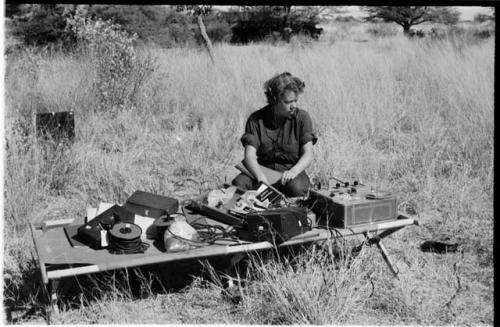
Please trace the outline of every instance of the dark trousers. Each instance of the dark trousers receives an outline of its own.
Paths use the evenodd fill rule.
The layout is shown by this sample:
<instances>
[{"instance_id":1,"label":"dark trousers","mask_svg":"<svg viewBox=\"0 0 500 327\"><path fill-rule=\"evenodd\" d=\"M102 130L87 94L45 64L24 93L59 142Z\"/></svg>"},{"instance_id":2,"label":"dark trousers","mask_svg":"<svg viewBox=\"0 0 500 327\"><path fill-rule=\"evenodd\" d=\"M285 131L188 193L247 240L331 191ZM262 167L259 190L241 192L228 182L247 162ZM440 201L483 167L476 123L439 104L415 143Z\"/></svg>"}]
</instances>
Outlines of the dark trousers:
<instances>
[{"instance_id":1,"label":"dark trousers","mask_svg":"<svg viewBox=\"0 0 500 327\"><path fill-rule=\"evenodd\" d=\"M288 182L284 185L281 184L281 181L277 181L273 186L288 197L298 197L307 195L310 184L310 180L304 170L292 180ZM242 173L233 179L232 184L244 190L256 190L260 184L257 181Z\"/></svg>"}]
</instances>

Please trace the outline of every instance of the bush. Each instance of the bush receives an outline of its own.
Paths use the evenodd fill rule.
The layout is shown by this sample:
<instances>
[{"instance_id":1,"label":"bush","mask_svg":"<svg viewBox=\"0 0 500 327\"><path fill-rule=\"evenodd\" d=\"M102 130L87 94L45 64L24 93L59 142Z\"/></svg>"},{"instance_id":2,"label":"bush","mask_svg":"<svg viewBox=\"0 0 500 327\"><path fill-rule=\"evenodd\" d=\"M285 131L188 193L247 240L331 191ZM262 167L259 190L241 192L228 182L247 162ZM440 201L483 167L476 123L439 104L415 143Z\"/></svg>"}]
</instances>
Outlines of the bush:
<instances>
[{"instance_id":1,"label":"bush","mask_svg":"<svg viewBox=\"0 0 500 327\"><path fill-rule=\"evenodd\" d=\"M492 15L481 13L479 13L474 16L474 22L479 23L483 23L489 21L495 21L495 19L494 15Z\"/></svg>"},{"instance_id":2,"label":"bush","mask_svg":"<svg viewBox=\"0 0 500 327\"><path fill-rule=\"evenodd\" d=\"M392 25L384 23L376 23L366 29L366 33L378 38L385 37L391 37L397 35L397 31L395 27Z\"/></svg>"},{"instance_id":3,"label":"bush","mask_svg":"<svg viewBox=\"0 0 500 327\"><path fill-rule=\"evenodd\" d=\"M220 43L229 42L232 36L232 31L230 26L227 22L219 20L216 16L210 15L202 17L206 27L206 31L208 36L213 43ZM197 23L195 27L195 37L199 45L200 44L204 43Z\"/></svg>"},{"instance_id":4,"label":"bush","mask_svg":"<svg viewBox=\"0 0 500 327\"><path fill-rule=\"evenodd\" d=\"M293 35L304 35L310 38L318 39L324 29L315 27L319 21L318 17L313 14L309 14L301 12L293 12L289 14L281 13L276 14L271 8L266 8L262 10L249 11L240 13L236 12L231 12L226 15L232 23L232 32L231 43L243 43L256 42L264 40L275 42L277 37L284 41L289 41Z\"/></svg>"},{"instance_id":5,"label":"bush","mask_svg":"<svg viewBox=\"0 0 500 327\"><path fill-rule=\"evenodd\" d=\"M112 109L116 107L122 107L126 104L134 101L140 86L154 69L155 62L149 57L145 59L137 57L133 45L137 38L136 34L131 35L119 26L108 21L99 20L95 21L86 17L77 12L68 22L73 32L77 35L79 49L85 56L90 59L96 70L96 78L94 84L99 104L99 109L104 110Z\"/></svg>"},{"instance_id":6,"label":"bush","mask_svg":"<svg viewBox=\"0 0 500 327\"><path fill-rule=\"evenodd\" d=\"M64 7L53 5L39 5L32 8L27 16L15 16L13 23L13 34L23 40L26 45L39 46L43 46L56 43L60 44L64 47L70 47L74 44L76 40L73 33L67 29L66 19L65 15L69 12Z\"/></svg>"},{"instance_id":7,"label":"bush","mask_svg":"<svg viewBox=\"0 0 500 327\"><path fill-rule=\"evenodd\" d=\"M479 39L486 39L495 35L495 23L493 22L486 22L488 23L481 24L476 28L472 29L473 36Z\"/></svg>"},{"instance_id":8,"label":"bush","mask_svg":"<svg viewBox=\"0 0 500 327\"><path fill-rule=\"evenodd\" d=\"M337 22L355 22L359 21L359 20L351 15L345 16L339 15L335 17L334 21Z\"/></svg>"},{"instance_id":9,"label":"bush","mask_svg":"<svg viewBox=\"0 0 500 327\"><path fill-rule=\"evenodd\" d=\"M191 46L203 42L196 20L196 16L189 16L185 13L163 6L128 6L124 5L118 6L98 5L100 6L93 6L89 11L89 15L94 19L108 20L115 24L121 25L123 29L132 34L137 34L138 39L153 43L161 47L169 48L179 46ZM213 43L228 41L231 36L231 30L228 23L220 20L213 14L208 14L203 17L208 36Z\"/></svg>"},{"instance_id":10,"label":"bush","mask_svg":"<svg viewBox=\"0 0 500 327\"><path fill-rule=\"evenodd\" d=\"M415 37L422 38L426 36L425 32L422 30L418 30L410 29L406 34L408 37L413 38Z\"/></svg>"}]
</instances>

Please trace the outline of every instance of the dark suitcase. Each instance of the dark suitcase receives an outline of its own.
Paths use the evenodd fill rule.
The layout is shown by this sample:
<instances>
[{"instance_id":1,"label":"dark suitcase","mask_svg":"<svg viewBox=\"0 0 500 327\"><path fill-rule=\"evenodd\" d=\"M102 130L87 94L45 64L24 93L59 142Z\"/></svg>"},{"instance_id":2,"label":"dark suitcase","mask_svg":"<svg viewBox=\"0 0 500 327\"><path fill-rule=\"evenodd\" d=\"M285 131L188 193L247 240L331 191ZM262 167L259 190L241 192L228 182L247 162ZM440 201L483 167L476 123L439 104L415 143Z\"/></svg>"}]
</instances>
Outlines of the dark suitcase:
<instances>
[{"instance_id":1,"label":"dark suitcase","mask_svg":"<svg viewBox=\"0 0 500 327\"><path fill-rule=\"evenodd\" d=\"M164 196L154 194L142 191L136 191L127 199L125 205L124 203L124 208L136 214L143 216L154 218L158 218L163 215L177 213L179 205L179 201L176 199Z\"/></svg>"}]
</instances>

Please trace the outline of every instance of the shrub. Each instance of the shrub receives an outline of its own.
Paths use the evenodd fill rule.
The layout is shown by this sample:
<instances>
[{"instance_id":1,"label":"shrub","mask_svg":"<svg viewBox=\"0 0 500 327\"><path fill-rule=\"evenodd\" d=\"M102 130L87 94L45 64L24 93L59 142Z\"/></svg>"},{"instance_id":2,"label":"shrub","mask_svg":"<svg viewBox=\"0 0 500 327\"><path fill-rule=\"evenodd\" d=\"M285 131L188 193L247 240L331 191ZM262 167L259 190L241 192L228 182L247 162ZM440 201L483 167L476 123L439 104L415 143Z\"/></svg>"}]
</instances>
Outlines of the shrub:
<instances>
[{"instance_id":1,"label":"shrub","mask_svg":"<svg viewBox=\"0 0 500 327\"><path fill-rule=\"evenodd\" d=\"M395 27L391 25L383 23L376 23L366 29L366 33L378 38L385 37L391 37L397 35L397 31Z\"/></svg>"},{"instance_id":2,"label":"shrub","mask_svg":"<svg viewBox=\"0 0 500 327\"><path fill-rule=\"evenodd\" d=\"M432 27L429 33L427 34L433 39L443 39L446 37L446 33L447 33L445 29L437 27Z\"/></svg>"},{"instance_id":3,"label":"shrub","mask_svg":"<svg viewBox=\"0 0 500 327\"><path fill-rule=\"evenodd\" d=\"M473 36L479 39L486 39L495 35L495 23L490 22L486 22L488 23L480 24L476 29L475 27L472 31Z\"/></svg>"},{"instance_id":4,"label":"shrub","mask_svg":"<svg viewBox=\"0 0 500 327\"><path fill-rule=\"evenodd\" d=\"M136 34L131 35L118 25L99 19L95 21L82 15L78 11L72 18L68 19L68 24L77 36L79 44L79 50L90 59L96 70L96 78L94 84L98 99L100 109L108 110L117 107L123 107L127 103L134 100L140 86L154 69L155 63L150 57L143 59L137 56L133 46L137 38Z\"/></svg>"},{"instance_id":5,"label":"shrub","mask_svg":"<svg viewBox=\"0 0 500 327\"><path fill-rule=\"evenodd\" d=\"M50 44L59 44L63 47L70 47L76 42L74 35L67 27L65 16L68 12L65 7L53 5L38 5L30 9L30 13L26 16L16 16L14 19L13 30L13 34L23 40L24 44L36 46L44 46Z\"/></svg>"},{"instance_id":6,"label":"shrub","mask_svg":"<svg viewBox=\"0 0 500 327\"><path fill-rule=\"evenodd\" d=\"M418 30L410 29L406 34L407 36L411 38L416 37L421 38L425 37L426 34L425 33L423 30Z\"/></svg>"},{"instance_id":7,"label":"shrub","mask_svg":"<svg viewBox=\"0 0 500 327\"><path fill-rule=\"evenodd\" d=\"M339 15L335 17L334 21L337 22L356 22L359 20L351 15L345 16Z\"/></svg>"},{"instance_id":8,"label":"shrub","mask_svg":"<svg viewBox=\"0 0 500 327\"><path fill-rule=\"evenodd\" d=\"M227 22L219 20L214 15L203 16L203 20L206 27L206 31L208 36L213 43L220 43L229 42L232 36L232 31L230 26ZM198 25L195 25L195 35L198 45L204 43Z\"/></svg>"},{"instance_id":9,"label":"shrub","mask_svg":"<svg viewBox=\"0 0 500 327\"><path fill-rule=\"evenodd\" d=\"M232 35L230 43L246 43L264 40L276 42L276 37L288 42L292 36L301 34L317 40L322 33L324 29L315 27L319 21L318 16L312 13L297 11L286 14L283 12L274 12L272 7L263 6L264 8L252 11L240 12L231 12L226 15L231 23Z\"/></svg>"},{"instance_id":10,"label":"shrub","mask_svg":"<svg viewBox=\"0 0 500 327\"><path fill-rule=\"evenodd\" d=\"M161 47L169 48L179 46L189 46L203 42L202 37L197 24L195 16L190 16L185 13L163 6L134 6L120 5L116 6L102 5L92 7L89 11L89 15L94 19L108 20L115 24L121 25L123 29L132 34L137 34L138 39L153 43ZM207 13L203 18L206 26L207 34L213 43L228 41L231 36L231 30L228 23L220 20L217 16Z\"/></svg>"},{"instance_id":11,"label":"shrub","mask_svg":"<svg viewBox=\"0 0 500 327\"><path fill-rule=\"evenodd\" d=\"M483 23L489 21L495 21L495 17L494 14L490 15L490 14L479 13L474 16L474 22L481 23Z\"/></svg>"}]
</instances>

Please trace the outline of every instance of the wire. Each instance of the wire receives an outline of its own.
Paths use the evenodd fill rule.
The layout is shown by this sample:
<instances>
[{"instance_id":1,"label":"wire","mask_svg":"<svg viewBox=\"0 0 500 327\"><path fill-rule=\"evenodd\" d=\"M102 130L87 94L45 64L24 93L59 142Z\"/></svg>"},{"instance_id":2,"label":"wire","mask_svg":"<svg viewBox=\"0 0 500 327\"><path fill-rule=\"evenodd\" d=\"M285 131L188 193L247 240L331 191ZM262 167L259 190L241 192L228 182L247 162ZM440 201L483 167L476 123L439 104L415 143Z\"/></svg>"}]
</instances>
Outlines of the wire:
<instances>
[{"instance_id":1,"label":"wire","mask_svg":"<svg viewBox=\"0 0 500 327\"><path fill-rule=\"evenodd\" d=\"M140 236L129 240L114 236L110 233L108 233L109 237L109 251L114 254L124 254L139 253L143 253L149 248L149 244L142 242Z\"/></svg>"},{"instance_id":2,"label":"wire","mask_svg":"<svg viewBox=\"0 0 500 327\"><path fill-rule=\"evenodd\" d=\"M223 227L219 225L214 225L195 223L190 225L196 229L201 239L208 243L212 244L217 241L224 239L228 239L232 240L237 241L236 230L233 228L227 230Z\"/></svg>"}]
</instances>

